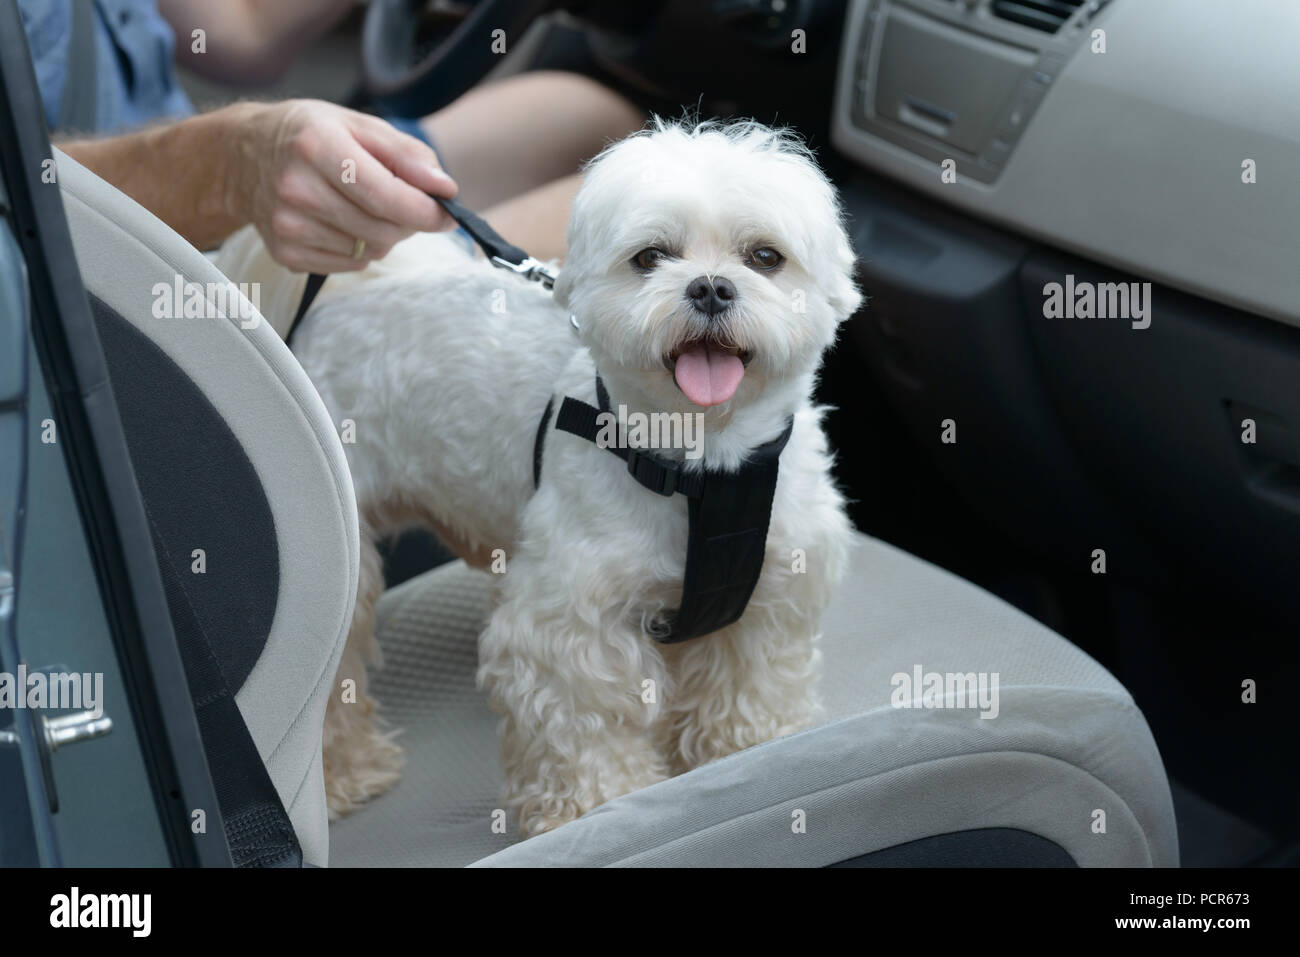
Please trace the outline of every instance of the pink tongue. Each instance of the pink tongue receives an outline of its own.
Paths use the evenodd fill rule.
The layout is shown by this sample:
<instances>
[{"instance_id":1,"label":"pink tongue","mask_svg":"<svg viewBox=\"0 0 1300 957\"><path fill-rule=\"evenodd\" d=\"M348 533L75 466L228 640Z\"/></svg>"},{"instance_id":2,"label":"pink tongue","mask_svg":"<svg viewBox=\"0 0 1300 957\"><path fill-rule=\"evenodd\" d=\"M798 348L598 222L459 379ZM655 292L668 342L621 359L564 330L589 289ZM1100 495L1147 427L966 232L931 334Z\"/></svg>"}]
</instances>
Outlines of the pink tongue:
<instances>
[{"instance_id":1,"label":"pink tongue","mask_svg":"<svg viewBox=\"0 0 1300 957\"><path fill-rule=\"evenodd\" d=\"M698 343L679 355L675 364L674 374L676 382L688 399L695 404L704 407L717 405L728 401L735 393L744 375L744 365L738 356Z\"/></svg>"}]
</instances>

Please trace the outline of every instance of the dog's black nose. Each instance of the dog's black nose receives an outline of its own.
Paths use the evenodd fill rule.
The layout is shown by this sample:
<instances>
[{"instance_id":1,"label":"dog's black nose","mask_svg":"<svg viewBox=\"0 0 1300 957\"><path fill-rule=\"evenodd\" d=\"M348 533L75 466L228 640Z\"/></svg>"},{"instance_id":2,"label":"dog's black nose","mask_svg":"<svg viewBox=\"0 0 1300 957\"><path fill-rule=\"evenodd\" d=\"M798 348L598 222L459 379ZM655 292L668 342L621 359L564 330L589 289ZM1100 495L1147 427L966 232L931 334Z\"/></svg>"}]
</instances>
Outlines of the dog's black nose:
<instances>
[{"instance_id":1,"label":"dog's black nose","mask_svg":"<svg viewBox=\"0 0 1300 957\"><path fill-rule=\"evenodd\" d=\"M737 294L735 287L730 281L722 277L711 278L702 275L694 279L689 283L686 291L687 295L698 310L709 316L715 316L731 305Z\"/></svg>"}]
</instances>

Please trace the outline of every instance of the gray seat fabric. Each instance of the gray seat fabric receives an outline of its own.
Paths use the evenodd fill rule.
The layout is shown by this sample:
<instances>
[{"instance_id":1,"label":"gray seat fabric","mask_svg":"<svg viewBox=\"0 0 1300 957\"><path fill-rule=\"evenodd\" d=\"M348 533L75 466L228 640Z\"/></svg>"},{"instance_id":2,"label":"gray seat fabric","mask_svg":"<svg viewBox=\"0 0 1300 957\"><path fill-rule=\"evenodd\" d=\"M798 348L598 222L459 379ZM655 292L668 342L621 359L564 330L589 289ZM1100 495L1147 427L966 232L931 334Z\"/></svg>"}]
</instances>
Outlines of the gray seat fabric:
<instances>
[{"instance_id":1,"label":"gray seat fabric","mask_svg":"<svg viewBox=\"0 0 1300 957\"><path fill-rule=\"evenodd\" d=\"M1173 810L1163 766L1147 725L1127 692L1097 663L1063 639L981 589L877 540L859 536L850 573L826 617L820 692L826 709L822 723L806 732L767 743L610 802L554 832L519 844L515 835L492 833L501 784L493 716L474 686L475 640L492 602L492 577L454 562L389 591L378 606L385 665L373 688L408 752L406 775L394 791L332 827L334 865L806 865L827 865L927 837L982 828L1011 828L1049 839L1084 866L1175 866L1179 860ZM995 672L999 680L997 717L981 718L978 709L893 707L894 674Z\"/></svg>"},{"instance_id":2,"label":"gray seat fabric","mask_svg":"<svg viewBox=\"0 0 1300 957\"><path fill-rule=\"evenodd\" d=\"M287 347L265 321L245 329L230 307L218 318L154 318L155 285L184 281L225 286L226 278L201 254L150 213L56 149L58 177L80 269L88 292L150 340L180 369L233 432L265 494L279 550L274 614L260 656L236 692L236 702L291 820L308 863L323 865L328 861L328 828L321 763L321 734L325 706L354 606L359 566L359 542L355 498L341 444L322 401ZM221 476L212 476L208 490L220 495ZM208 555L209 562L239 557Z\"/></svg>"}]
</instances>

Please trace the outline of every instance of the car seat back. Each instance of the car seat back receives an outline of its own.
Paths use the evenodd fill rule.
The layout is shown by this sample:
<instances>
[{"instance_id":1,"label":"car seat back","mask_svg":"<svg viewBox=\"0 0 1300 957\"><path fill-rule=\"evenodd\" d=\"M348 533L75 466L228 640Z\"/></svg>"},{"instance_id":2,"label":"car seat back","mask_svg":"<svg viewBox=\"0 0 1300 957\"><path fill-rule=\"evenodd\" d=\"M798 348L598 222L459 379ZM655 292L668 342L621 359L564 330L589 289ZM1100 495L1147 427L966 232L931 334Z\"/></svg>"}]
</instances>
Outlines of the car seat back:
<instances>
[{"instance_id":1,"label":"car seat back","mask_svg":"<svg viewBox=\"0 0 1300 957\"><path fill-rule=\"evenodd\" d=\"M177 628L200 629L279 796L309 864L326 864L329 836L321 760L321 732L325 706L352 613L358 577L359 543L354 493L339 438L317 393L291 353L257 311L258 288L236 289L206 258L156 217L66 155L56 151L59 181L80 270L92 306ZM217 780L218 794L240 783Z\"/></svg>"}]
</instances>

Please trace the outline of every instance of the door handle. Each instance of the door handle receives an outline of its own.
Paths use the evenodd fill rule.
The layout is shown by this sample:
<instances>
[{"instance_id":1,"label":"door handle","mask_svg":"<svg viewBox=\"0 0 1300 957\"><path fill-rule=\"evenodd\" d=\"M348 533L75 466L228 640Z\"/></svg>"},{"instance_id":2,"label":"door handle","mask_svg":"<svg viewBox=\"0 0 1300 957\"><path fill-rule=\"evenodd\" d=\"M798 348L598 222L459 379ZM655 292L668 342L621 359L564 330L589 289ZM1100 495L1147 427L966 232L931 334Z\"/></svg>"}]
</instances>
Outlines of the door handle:
<instances>
[{"instance_id":1,"label":"door handle","mask_svg":"<svg viewBox=\"0 0 1300 957\"><path fill-rule=\"evenodd\" d=\"M40 715L40 726L47 750L52 753L67 745L102 737L110 733L113 728L113 722L109 716L88 711L83 711L51 718ZM0 731L0 745L17 746L19 739L16 731Z\"/></svg>"}]
</instances>

